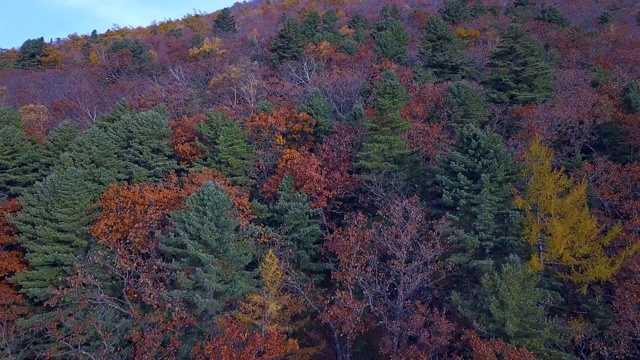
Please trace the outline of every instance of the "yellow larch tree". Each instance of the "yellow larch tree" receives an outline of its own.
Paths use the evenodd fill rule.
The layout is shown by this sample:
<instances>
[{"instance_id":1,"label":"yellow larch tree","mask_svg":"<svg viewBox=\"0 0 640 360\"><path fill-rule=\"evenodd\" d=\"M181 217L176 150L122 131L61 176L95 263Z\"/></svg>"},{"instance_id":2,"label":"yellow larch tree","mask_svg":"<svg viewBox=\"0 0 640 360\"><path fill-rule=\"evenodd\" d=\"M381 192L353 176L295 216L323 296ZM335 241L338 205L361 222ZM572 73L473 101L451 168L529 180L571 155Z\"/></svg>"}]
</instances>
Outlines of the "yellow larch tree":
<instances>
[{"instance_id":1,"label":"yellow larch tree","mask_svg":"<svg viewBox=\"0 0 640 360\"><path fill-rule=\"evenodd\" d=\"M541 271L547 266L552 268L562 277L579 284L584 293L591 282L609 280L621 266L624 258L639 250L640 244L631 245L614 254L609 254L607 248L619 233L621 227L617 226L607 231L598 224L596 218L591 214L587 204L587 184L585 180L577 184L561 169L554 169L552 165L554 152L542 143L540 136L536 136L525 155L525 166L524 175L527 181L527 187L523 194L517 194L515 206L524 211L526 227L523 240L535 249L528 267L533 271Z\"/></svg>"},{"instance_id":2,"label":"yellow larch tree","mask_svg":"<svg viewBox=\"0 0 640 360\"><path fill-rule=\"evenodd\" d=\"M299 302L291 295L287 293L284 288L284 276L281 263L273 250L269 250L262 262L260 268L263 285L261 293L251 294L246 297L246 301L241 303L241 310L235 317L242 322L258 326L263 337L268 331L276 331L284 333L291 331L293 326L291 319L293 315L301 310Z\"/></svg>"}]
</instances>

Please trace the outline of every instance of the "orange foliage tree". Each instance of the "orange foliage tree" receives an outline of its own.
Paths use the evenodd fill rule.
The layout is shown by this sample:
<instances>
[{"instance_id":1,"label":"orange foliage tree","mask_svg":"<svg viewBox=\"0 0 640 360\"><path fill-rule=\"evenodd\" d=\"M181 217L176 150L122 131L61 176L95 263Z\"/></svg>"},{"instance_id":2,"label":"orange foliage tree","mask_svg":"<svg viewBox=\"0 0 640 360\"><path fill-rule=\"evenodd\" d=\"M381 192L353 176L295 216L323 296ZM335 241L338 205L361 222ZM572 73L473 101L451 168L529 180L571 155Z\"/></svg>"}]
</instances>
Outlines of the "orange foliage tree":
<instances>
[{"instance_id":1,"label":"orange foliage tree","mask_svg":"<svg viewBox=\"0 0 640 360\"><path fill-rule=\"evenodd\" d=\"M13 216L21 209L17 199L13 199L0 204L0 352L3 356L12 357L18 350L20 335L20 330L17 325L17 320L26 315L27 311L26 307L27 303L25 298L16 291L16 289L7 282L7 278L18 272L22 271L26 269L26 264L22 253L18 248L17 231L16 227L8 221L7 216Z\"/></svg>"},{"instance_id":2,"label":"orange foliage tree","mask_svg":"<svg viewBox=\"0 0 640 360\"><path fill-rule=\"evenodd\" d=\"M22 120L27 127L26 134L30 136L34 134L40 143L44 143L49 117L49 111L43 104L30 104L22 107L19 110Z\"/></svg>"},{"instance_id":3,"label":"orange foliage tree","mask_svg":"<svg viewBox=\"0 0 640 360\"><path fill-rule=\"evenodd\" d=\"M206 120L208 118L203 114L199 114L191 117L184 116L179 120L175 120L171 122L171 127L173 131L171 142L175 150L177 156L187 162L192 162L203 157L204 156L204 152L197 144L196 126Z\"/></svg>"}]
</instances>

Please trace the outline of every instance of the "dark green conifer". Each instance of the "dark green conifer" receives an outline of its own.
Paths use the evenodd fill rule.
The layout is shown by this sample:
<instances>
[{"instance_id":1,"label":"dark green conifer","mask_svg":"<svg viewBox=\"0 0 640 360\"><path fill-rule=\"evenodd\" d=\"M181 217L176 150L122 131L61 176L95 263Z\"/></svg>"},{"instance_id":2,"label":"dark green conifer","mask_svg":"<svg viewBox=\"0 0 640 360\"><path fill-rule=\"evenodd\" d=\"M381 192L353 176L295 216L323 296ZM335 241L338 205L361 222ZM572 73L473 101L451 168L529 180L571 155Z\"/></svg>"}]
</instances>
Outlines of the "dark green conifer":
<instances>
[{"instance_id":1,"label":"dark green conifer","mask_svg":"<svg viewBox=\"0 0 640 360\"><path fill-rule=\"evenodd\" d=\"M313 10L307 14L307 16L303 19L300 27L301 35L306 41L312 42L316 42L319 40L321 29L320 30L321 19L320 15L317 11Z\"/></svg>"},{"instance_id":2,"label":"dark green conifer","mask_svg":"<svg viewBox=\"0 0 640 360\"><path fill-rule=\"evenodd\" d=\"M43 151L42 171L47 175L58 163L60 156L64 153L70 150L73 143L77 140L79 133L78 127L74 124L69 122L66 122L61 124L48 134Z\"/></svg>"},{"instance_id":3,"label":"dark green conifer","mask_svg":"<svg viewBox=\"0 0 640 360\"><path fill-rule=\"evenodd\" d=\"M34 184L37 180L41 178L40 163L42 160L42 151L34 138L26 136L18 117L17 126L4 124L16 124L16 117L14 113L3 110L0 116L0 202L4 200L22 195L27 188Z\"/></svg>"},{"instance_id":4,"label":"dark green conifer","mask_svg":"<svg viewBox=\"0 0 640 360\"><path fill-rule=\"evenodd\" d=\"M235 211L231 199L217 183L208 182L186 200L184 209L171 214L172 226L168 234L161 239L160 247L171 268L175 270L175 290L170 295L182 298L190 305L189 310L199 318L205 328L213 324L214 317L235 301L242 299L244 295L252 291L256 283L253 272L246 267L253 261L254 248L253 243L239 234L239 223L234 217Z\"/></svg>"},{"instance_id":5,"label":"dark green conifer","mask_svg":"<svg viewBox=\"0 0 640 360\"><path fill-rule=\"evenodd\" d=\"M408 102L408 97L406 89L400 82L396 74L390 71L384 71L380 81L374 86L374 90L376 117L368 120L367 125L368 127L364 142L357 156L356 168L362 177L366 178L369 173L382 173L390 171L404 171L409 169L412 163L416 158L416 152L409 149L406 141L402 136L410 127L409 122L401 116L400 111Z\"/></svg>"},{"instance_id":6,"label":"dark green conifer","mask_svg":"<svg viewBox=\"0 0 640 360\"><path fill-rule=\"evenodd\" d=\"M623 89L623 102L628 112L633 114L640 113L640 85L637 81L632 81L625 85Z\"/></svg>"},{"instance_id":7,"label":"dark green conifer","mask_svg":"<svg viewBox=\"0 0 640 360\"><path fill-rule=\"evenodd\" d=\"M278 64L281 64L288 61L296 60L302 56L302 42L303 38L301 32L299 24L295 19L287 17L283 19L281 28L270 47L270 51L274 54L273 61Z\"/></svg>"},{"instance_id":8,"label":"dark green conifer","mask_svg":"<svg viewBox=\"0 0 640 360\"><path fill-rule=\"evenodd\" d=\"M71 273L71 268L85 253L90 238L89 233L90 226L95 217L91 212L97 193L95 185L85 179L86 172L72 167L64 171L51 174L43 182L37 183L33 189L21 199L22 211L12 220L20 232L19 243L26 251L25 257L29 266L29 270L15 274L14 281L21 285L21 292L39 304L49 299L52 295L48 287L56 287L63 284L63 277Z\"/></svg>"},{"instance_id":9,"label":"dark green conifer","mask_svg":"<svg viewBox=\"0 0 640 360\"><path fill-rule=\"evenodd\" d=\"M521 105L533 103L538 103L551 98L553 76L549 65L545 62L543 49L518 26L512 25L506 31L501 42L495 50L491 52L488 67L492 69L486 84L491 88L490 97L495 102Z\"/></svg>"},{"instance_id":10,"label":"dark green conifer","mask_svg":"<svg viewBox=\"0 0 640 360\"><path fill-rule=\"evenodd\" d=\"M237 32L237 23L229 8L225 8L220 11L218 15L214 21L214 26L216 33L233 33Z\"/></svg>"},{"instance_id":11,"label":"dark green conifer","mask_svg":"<svg viewBox=\"0 0 640 360\"><path fill-rule=\"evenodd\" d=\"M16 68L23 69L33 69L37 68L41 63L38 57L45 55L44 50L45 43L43 37L38 38L26 40L22 45L19 50L18 56L14 64Z\"/></svg>"},{"instance_id":12,"label":"dark green conifer","mask_svg":"<svg viewBox=\"0 0 640 360\"><path fill-rule=\"evenodd\" d=\"M130 183L136 183L144 181L158 181L164 179L168 173L175 169L178 164L172 159L173 149L170 142L171 130L166 115L155 111L133 114L118 107L112 114L102 117L100 121L84 133L71 147L62 164L64 166L72 166L82 169L87 170L92 181L105 187L112 183L118 183L126 181Z\"/></svg>"},{"instance_id":13,"label":"dark green conifer","mask_svg":"<svg viewBox=\"0 0 640 360\"><path fill-rule=\"evenodd\" d=\"M301 109L318 121L313 133L317 136L323 136L331 133L334 122L332 116L335 110L327 100L324 94L321 90L316 90L311 93L302 105Z\"/></svg>"},{"instance_id":14,"label":"dark green conifer","mask_svg":"<svg viewBox=\"0 0 640 360\"><path fill-rule=\"evenodd\" d=\"M348 21L347 26L355 31L354 37L355 41L360 42L366 41L368 39L367 32L371 27L371 25L368 19L359 13L354 13Z\"/></svg>"},{"instance_id":15,"label":"dark green conifer","mask_svg":"<svg viewBox=\"0 0 640 360\"><path fill-rule=\"evenodd\" d=\"M322 246L321 241L323 234L319 225L320 209L310 209L307 195L295 191L291 176L284 176L278 188L278 200L272 209L274 225L284 240L285 246L290 253L290 264L297 270L317 281L321 280L323 276L321 272L327 269L328 265L324 263L320 256Z\"/></svg>"},{"instance_id":16,"label":"dark green conifer","mask_svg":"<svg viewBox=\"0 0 640 360\"><path fill-rule=\"evenodd\" d=\"M438 11L441 15L443 20L449 23L456 23L470 20L472 17L471 10L468 5L468 0L445 0L443 8Z\"/></svg>"},{"instance_id":17,"label":"dark green conifer","mask_svg":"<svg viewBox=\"0 0 640 360\"><path fill-rule=\"evenodd\" d=\"M396 7L390 8L385 6L381 14L381 19L376 26L372 34L374 41L374 50L390 60L399 62L403 60L407 52L410 36L404 28L400 19L399 11Z\"/></svg>"},{"instance_id":18,"label":"dark green conifer","mask_svg":"<svg viewBox=\"0 0 640 360\"><path fill-rule=\"evenodd\" d=\"M567 17L566 17L555 7L550 5L544 7L540 12L536 18L538 20L546 22L557 25L564 28L570 25L570 22Z\"/></svg>"},{"instance_id":19,"label":"dark green conifer","mask_svg":"<svg viewBox=\"0 0 640 360\"><path fill-rule=\"evenodd\" d=\"M520 243L517 238L516 213L512 205L513 201L512 189L514 185L517 172L511 154L502 143L500 137L488 131L484 131L472 126L467 125L458 130L458 138L454 148L448 151L446 155L440 159L434 168L436 186L438 190L438 201L450 222L449 230L454 249L452 261L470 268L473 274L481 274L476 267L481 266L485 272L490 267L493 261L500 261L516 250Z\"/></svg>"},{"instance_id":20,"label":"dark green conifer","mask_svg":"<svg viewBox=\"0 0 640 360\"><path fill-rule=\"evenodd\" d=\"M476 328L490 337L496 337L519 347L524 347L535 353L537 359L570 359L574 358L560 350L567 341L567 331L559 324L552 321L546 312L553 298L553 294L541 289L539 278L527 271L519 258L511 257L508 262L503 265L500 272L492 271L482 278L480 292L474 296L464 298L459 294L454 294L454 300L460 307L462 311L474 321Z\"/></svg>"},{"instance_id":21,"label":"dark green conifer","mask_svg":"<svg viewBox=\"0 0 640 360\"><path fill-rule=\"evenodd\" d=\"M452 30L448 28L446 22L441 18L433 16L428 19L425 27L427 34L422 40L420 52L420 56L425 70L431 72L440 81L458 80L462 78L472 78L476 77L475 63L466 53L467 45L465 41L455 36Z\"/></svg>"},{"instance_id":22,"label":"dark green conifer","mask_svg":"<svg viewBox=\"0 0 640 360\"><path fill-rule=\"evenodd\" d=\"M220 112L209 112L207 115L208 119L200 124L196 128L202 141L198 146L205 151L205 157L201 160L202 165L216 170L229 178L234 185L246 186L251 184L252 181L249 176L255 159L255 148L248 143L248 135L239 125Z\"/></svg>"},{"instance_id":23,"label":"dark green conifer","mask_svg":"<svg viewBox=\"0 0 640 360\"><path fill-rule=\"evenodd\" d=\"M453 83L449 88L447 96L446 105L452 117L452 123L457 126L468 125L473 125L479 128L482 127L487 120L487 106L482 91L471 86L471 84L465 81Z\"/></svg>"}]
</instances>

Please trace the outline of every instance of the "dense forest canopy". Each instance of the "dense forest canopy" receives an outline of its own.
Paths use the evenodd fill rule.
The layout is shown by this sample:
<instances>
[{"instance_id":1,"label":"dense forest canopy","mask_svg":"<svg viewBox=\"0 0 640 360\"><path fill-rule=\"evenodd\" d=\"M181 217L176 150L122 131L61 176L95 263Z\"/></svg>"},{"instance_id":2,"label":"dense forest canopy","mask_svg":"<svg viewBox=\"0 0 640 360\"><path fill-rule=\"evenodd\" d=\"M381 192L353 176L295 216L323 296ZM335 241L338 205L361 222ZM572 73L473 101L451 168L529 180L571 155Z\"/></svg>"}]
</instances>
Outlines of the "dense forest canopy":
<instances>
[{"instance_id":1,"label":"dense forest canopy","mask_svg":"<svg viewBox=\"0 0 640 360\"><path fill-rule=\"evenodd\" d=\"M640 3L632 0L409 0L255 0L210 14L200 13L137 28L118 28L55 40L29 39L18 49L0 50L0 357L10 359L518 359L609 359L640 358Z\"/></svg>"}]
</instances>

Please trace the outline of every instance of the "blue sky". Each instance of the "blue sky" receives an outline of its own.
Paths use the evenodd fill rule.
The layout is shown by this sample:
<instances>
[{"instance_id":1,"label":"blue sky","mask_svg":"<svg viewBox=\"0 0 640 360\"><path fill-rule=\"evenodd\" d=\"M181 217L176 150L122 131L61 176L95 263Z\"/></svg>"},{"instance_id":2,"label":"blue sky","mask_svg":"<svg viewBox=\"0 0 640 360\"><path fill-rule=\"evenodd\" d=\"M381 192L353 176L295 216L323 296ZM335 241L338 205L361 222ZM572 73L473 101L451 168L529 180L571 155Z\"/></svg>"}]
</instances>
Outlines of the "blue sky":
<instances>
[{"instance_id":1,"label":"blue sky","mask_svg":"<svg viewBox=\"0 0 640 360\"><path fill-rule=\"evenodd\" d=\"M0 48L17 48L27 39L42 37L47 41L58 38L64 38L71 33L88 34L95 28L100 34L111 28L116 24L121 27L135 26L148 26L153 20L160 21L167 19L178 19L189 13L192 14L198 11L209 13L232 5L239 0L8 0L2 2L0 13Z\"/></svg>"}]
</instances>

